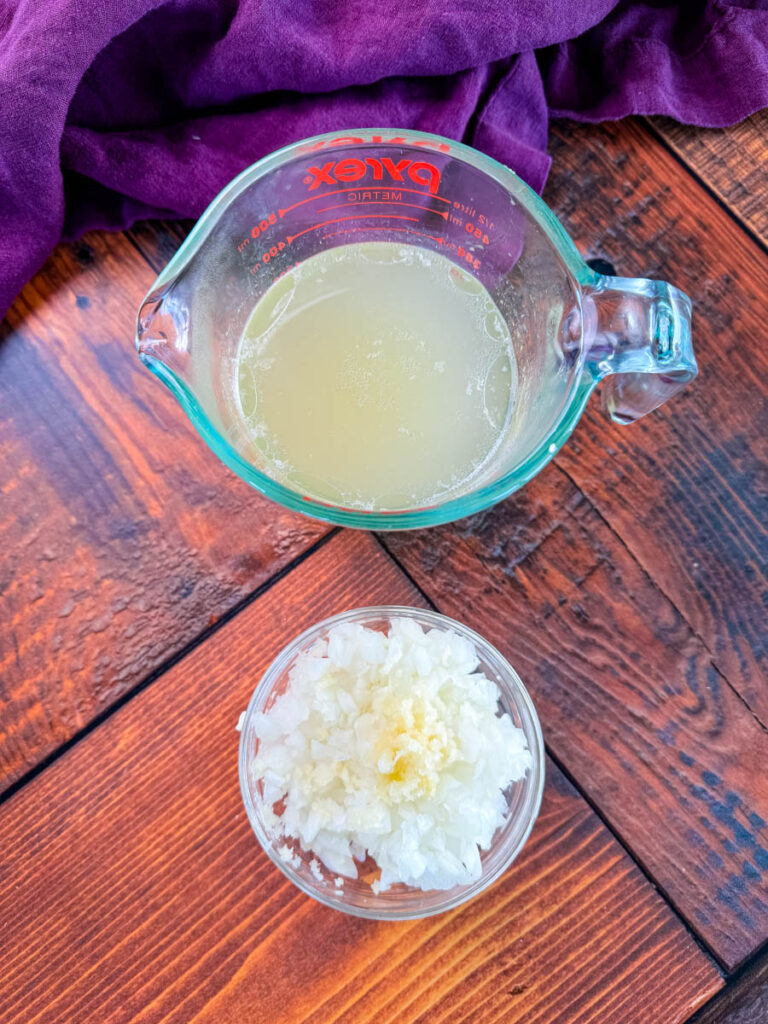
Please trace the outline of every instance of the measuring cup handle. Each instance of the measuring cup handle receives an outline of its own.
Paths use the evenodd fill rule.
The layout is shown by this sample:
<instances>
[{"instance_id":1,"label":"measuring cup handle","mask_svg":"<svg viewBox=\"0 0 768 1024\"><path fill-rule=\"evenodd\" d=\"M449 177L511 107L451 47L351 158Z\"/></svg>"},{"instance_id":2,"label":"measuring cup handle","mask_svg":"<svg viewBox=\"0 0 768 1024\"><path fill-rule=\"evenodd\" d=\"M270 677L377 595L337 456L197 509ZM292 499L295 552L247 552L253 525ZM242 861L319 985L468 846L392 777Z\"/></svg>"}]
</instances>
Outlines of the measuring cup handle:
<instances>
[{"instance_id":1,"label":"measuring cup handle","mask_svg":"<svg viewBox=\"0 0 768 1024\"><path fill-rule=\"evenodd\" d=\"M601 391L604 408L614 422L629 423L652 411L680 390L697 375L697 366L691 342L691 302L687 295L667 283L660 281L599 276L596 283L583 292L583 317L587 368L596 381L602 381Z\"/></svg>"}]
</instances>

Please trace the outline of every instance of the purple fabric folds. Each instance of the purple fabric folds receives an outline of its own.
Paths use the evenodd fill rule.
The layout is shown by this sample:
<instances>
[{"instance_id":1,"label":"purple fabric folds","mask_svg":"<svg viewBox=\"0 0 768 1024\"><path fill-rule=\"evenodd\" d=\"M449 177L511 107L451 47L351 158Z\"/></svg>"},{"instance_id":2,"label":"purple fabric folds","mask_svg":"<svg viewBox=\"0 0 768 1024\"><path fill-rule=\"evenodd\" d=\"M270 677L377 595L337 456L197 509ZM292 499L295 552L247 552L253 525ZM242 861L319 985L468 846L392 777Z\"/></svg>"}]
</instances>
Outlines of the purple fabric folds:
<instances>
[{"instance_id":1,"label":"purple fabric folds","mask_svg":"<svg viewBox=\"0 0 768 1024\"><path fill-rule=\"evenodd\" d=\"M549 165L546 149L548 117L563 115L585 120L615 119L631 113L663 114L701 125L731 124L768 104L768 1L701 0L667 4L664 0L542 0L537 5L516 0L388 0L100 0L0 0L0 306L4 311L61 237L72 238L92 227L122 228L145 216L197 216L224 185L250 163L279 146L317 132L366 127L416 128L464 140L516 169L536 190L543 186Z\"/></svg>"}]
</instances>

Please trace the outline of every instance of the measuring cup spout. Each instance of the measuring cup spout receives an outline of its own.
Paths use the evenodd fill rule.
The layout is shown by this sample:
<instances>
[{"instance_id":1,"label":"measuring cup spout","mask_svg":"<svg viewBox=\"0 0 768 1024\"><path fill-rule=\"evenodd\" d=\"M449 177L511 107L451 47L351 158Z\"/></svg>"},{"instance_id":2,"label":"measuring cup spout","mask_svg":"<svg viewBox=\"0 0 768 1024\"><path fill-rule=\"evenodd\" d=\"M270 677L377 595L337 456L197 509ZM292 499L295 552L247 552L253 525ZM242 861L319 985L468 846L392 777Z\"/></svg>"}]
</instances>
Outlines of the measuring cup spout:
<instances>
[{"instance_id":1,"label":"measuring cup spout","mask_svg":"<svg viewBox=\"0 0 768 1024\"><path fill-rule=\"evenodd\" d=\"M189 312L187 305L178 298L171 287L152 292L146 297L139 310L136 327L136 348L142 361L154 369L163 366L182 379L188 376L190 365L190 345Z\"/></svg>"},{"instance_id":2,"label":"measuring cup spout","mask_svg":"<svg viewBox=\"0 0 768 1024\"><path fill-rule=\"evenodd\" d=\"M601 392L604 409L616 423L629 423L654 410L679 391L697 375L697 367L691 340L691 301L682 291L662 281L605 277L600 276L595 285L585 290L583 304L587 367L596 381L602 381Z\"/></svg>"}]
</instances>

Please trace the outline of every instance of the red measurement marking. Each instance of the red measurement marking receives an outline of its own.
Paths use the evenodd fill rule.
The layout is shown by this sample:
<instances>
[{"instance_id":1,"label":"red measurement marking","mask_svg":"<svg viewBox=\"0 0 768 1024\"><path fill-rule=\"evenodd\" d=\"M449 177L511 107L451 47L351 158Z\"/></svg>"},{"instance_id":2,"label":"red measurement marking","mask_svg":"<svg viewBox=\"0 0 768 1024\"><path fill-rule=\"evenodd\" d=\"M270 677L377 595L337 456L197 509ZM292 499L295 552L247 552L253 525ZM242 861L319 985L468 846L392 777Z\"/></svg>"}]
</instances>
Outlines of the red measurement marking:
<instances>
[{"instance_id":1,"label":"red measurement marking","mask_svg":"<svg viewBox=\"0 0 768 1024\"><path fill-rule=\"evenodd\" d=\"M286 208L277 210L280 219L287 213L304 204L318 199L351 192L366 191L358 185L356 186L337 190L308 197ZM403 191L435 199L447 203L452 202L449 199L426 192L397 185L395 190Z\"/></svg>"},{"instance_id":2,"label":"red measurement marking","mask_svg":"<svg viewBox=\"0 0 768 1024\"><path fill-rule=\"evenodd\" d=\"M483 231L481 227L475 227L473 222L469 221L465 223L465 229L467 233L471 234L485 245L489 245L490 243L489 235Z\"/></svg>"},{"instance_id":3,"label":"red measurement marking","mask_svg":"<svg viewBox=\"0 0 768 1024\"><path fill-rule=\"evenodd\" d=\"M371 230L393 232L406 232L410 235L427 238L436 242L441 245L448 244L450 247L451 243L447 243L443 237L439 236L433 236L422 232L414 231L413 229L394 227L389 228L383 227L376 227L372 228L360 227L328 233L322 236L322 239L362 232Z\"/></svg>"},{"instance_id":4,"label":"red measurement marking","mask_svg":"<svg viewBox=\"0 0 768 1024\"><path fill-rule=\"evenodd\" d=\"M292 236L288 234L287 241L290 245L296 239L309 232L330 224L357 219L360 217L408 220L418 224L419 222L417 218L402 215L380 214L358 214L330 220L318 223Z\"/></svg>"},{"instance_id":5,"label":"red measurement marking","mask_svg":"<svg viewBox=\"0 0 768 1024\"><path fill-rule=\"evenodd\" d=\"M392 205L400 207L409 207L434 213L442 218L447 220L448 216L448 212L438 210L419 204L395 201L376 200L342 204L322 208L317 210L318 213L339 209L347 209L370 205Z\"/></svg>"},{"instance_id":6,"label":"red measurement marking","mask_svg":"<svg viewBox=\"0 0 768 1024\"><path fill-rule=\"evenodd\" d=\"M477 214L477 210L475 208L463 204L458 201L453 201L453 207L476 218Z\"/></svg>"}]
</instances>

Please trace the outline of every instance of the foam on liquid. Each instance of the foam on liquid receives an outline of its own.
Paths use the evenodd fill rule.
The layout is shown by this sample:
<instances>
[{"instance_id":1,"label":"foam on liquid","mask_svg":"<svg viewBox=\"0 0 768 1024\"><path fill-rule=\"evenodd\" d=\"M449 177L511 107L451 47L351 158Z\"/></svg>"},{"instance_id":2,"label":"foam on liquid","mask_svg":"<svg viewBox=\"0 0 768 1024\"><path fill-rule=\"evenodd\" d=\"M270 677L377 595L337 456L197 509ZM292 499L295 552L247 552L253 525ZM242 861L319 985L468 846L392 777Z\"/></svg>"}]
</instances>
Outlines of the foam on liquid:
<instances>
[{"instance_id":1,"label":"foam on liquid","mask_svg":"<svg viewBox=\"0 0 768 1024\"><path fill-rule=\"evenodd\" d=\"M378 242L349 245L318 253L276 281L256 305L244 329L237 360L237 387L244 423L269 475L306 495L350 507L379 510L425 506L468 490L497 447L512 411L517 383L517 370L507 325L489 294L477 280L444 257L415 246Z\"/></svg>"}]
</instances>

